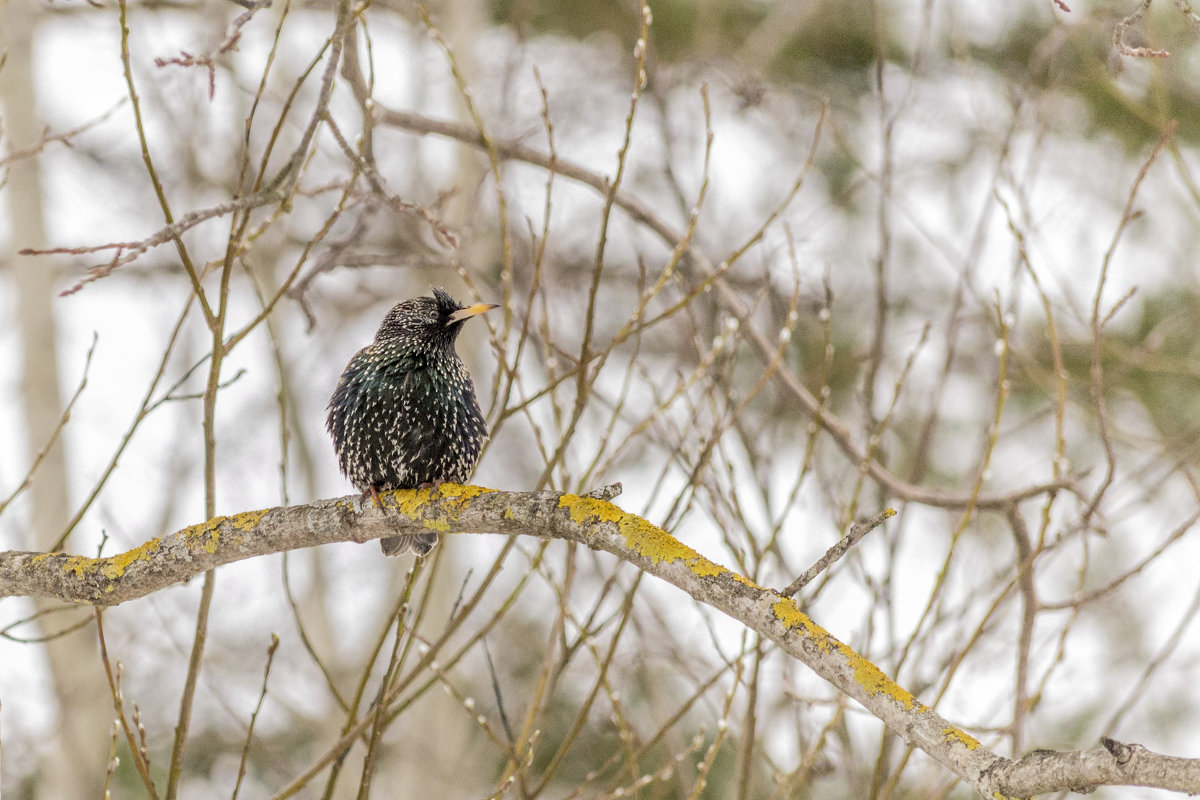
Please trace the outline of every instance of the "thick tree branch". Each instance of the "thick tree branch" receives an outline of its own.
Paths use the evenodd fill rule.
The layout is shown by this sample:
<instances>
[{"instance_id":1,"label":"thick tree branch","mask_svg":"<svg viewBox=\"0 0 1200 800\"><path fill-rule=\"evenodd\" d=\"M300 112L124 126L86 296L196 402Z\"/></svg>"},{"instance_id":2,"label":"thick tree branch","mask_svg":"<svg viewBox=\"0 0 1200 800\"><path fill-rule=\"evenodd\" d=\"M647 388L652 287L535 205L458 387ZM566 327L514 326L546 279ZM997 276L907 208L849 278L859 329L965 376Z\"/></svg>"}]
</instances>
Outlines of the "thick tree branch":
<instances>
[{"instance_id":1,"label":"thick tree branch","mask_svg":"<svg viewBox=\"0 0 1200 800\"><path fill-rule=\"evenodd\" d=\"M1032 751L1016 762L1007 761L992 775L1004 789L1006 796L1023 798L1067 790L1087 795L1100 786L1117 785L1144 786L1177 791L1193 795L1200 791L1200 759L1182 759L1154 753L1139 744L1127 744L1105 737L1095 746L1087 750L1062 752L1047 750Z\"/></svg>"},{"instance_id":2,"label":"thick tree branch","mask_svg":"<svg viewBox=\"0 0 1200 800\"><path fill-rule=\"evenodd\" d=\"M918 747L987 797L1022 797L1059 790L1089 790L1098 785L1142 785L1200 793L1200 761L1163 757L1138 746L1103 740L1103 746L1077 752L1037 751L1016 762L1000 757L923 704L872 664L812 621L793 601L705 558L658 527L602 499L550 492L521 493L447 484L435 490L384 492L385 509L363 508L357 496L219 517L149 542L124 554L103 558L12 551L0 553L0 596L35 596L110 606L152 593L218 566L251 557L333 542L360 542L410 532L518 534L571 540L610 553L670 583L776 642L782 649L854 699L913 746Z\"/></svg>"}]
</instances>

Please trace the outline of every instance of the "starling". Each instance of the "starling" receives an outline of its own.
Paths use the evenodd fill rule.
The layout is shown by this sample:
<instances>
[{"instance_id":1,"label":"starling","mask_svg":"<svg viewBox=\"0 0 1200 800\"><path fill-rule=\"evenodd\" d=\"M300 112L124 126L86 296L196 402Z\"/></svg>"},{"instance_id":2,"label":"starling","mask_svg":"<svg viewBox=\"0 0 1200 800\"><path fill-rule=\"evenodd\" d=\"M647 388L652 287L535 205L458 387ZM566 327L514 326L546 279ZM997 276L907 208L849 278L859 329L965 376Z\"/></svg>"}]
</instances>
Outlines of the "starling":
<instances>
[{"instance_id":1,"label":"starling","mask_svg":"<svg viewBox=\"0 0 1200 800\"><path fill-rule=\"evenodd\" d=\"M342 472L366 498L370 495L379 505L379 490L410 489L447 482L463 483L470 477L488 433L469 374L454 347L465 320L498 306L492 304L460 305L442 289L434 288L432 297L423 296L397 303L383 320L372 343L358 352L349 362L329 402L326 426L332 437ZM435 532L381 538L383 553L396 556L412 550L420 557L428 553L439 541Z\"/></svg>"}]
</instances>

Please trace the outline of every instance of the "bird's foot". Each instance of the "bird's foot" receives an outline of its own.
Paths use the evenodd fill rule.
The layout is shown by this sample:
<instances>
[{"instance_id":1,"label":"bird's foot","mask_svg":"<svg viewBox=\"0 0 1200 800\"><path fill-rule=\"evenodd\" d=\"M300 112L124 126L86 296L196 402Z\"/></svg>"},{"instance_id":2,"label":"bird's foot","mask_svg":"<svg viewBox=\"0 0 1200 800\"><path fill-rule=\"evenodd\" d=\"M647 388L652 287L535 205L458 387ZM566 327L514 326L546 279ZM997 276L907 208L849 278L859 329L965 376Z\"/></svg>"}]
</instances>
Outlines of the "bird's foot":
<instances>
[{"instance_id":1,"label":"bird's foot","mask_svg":"<svg viewBox=\"0 0 1200 800\"><path fill-rule=\"evenodd\" d=\"M428 489L432 492L436 492L443 485L448 482L444 479L439 478L432 481L420 484L417 488L418 490Z\"/></svg>"},{"instance_id":2,"label":"bird's foot","mask_svg":"<svg viewBox=\"0 0 1200 800\"><path fill-rule=\"evenodd\" d=\"M374 485L370 486L362 492L360 504L365 504L369 496L371 498L375 507L382 510L384 507L382 500L379 493L379 488Z\"/></svg>"}]
</instances>

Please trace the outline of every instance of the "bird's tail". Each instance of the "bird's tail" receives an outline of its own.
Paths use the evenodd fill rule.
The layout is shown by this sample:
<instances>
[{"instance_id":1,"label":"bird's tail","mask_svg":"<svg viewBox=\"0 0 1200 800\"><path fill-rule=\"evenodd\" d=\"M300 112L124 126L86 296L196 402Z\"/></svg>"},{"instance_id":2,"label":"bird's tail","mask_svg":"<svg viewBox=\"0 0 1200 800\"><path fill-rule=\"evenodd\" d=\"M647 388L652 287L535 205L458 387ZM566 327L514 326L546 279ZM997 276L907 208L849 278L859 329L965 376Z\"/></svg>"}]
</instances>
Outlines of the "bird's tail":
<instances>
[{"instance_id":1,"label":"bird's tail","mask_svg":"<svg viewBox=\"0 0 1200 800\"><path fill-rule=\"evenodd\" d=\"M418 557L422 557L428 554L438 543L438 534L434 532L425 532L421 533L383 538L379 541L384 554L390 556L399 556L411 550Z\"/></svg>"}]
</instances>

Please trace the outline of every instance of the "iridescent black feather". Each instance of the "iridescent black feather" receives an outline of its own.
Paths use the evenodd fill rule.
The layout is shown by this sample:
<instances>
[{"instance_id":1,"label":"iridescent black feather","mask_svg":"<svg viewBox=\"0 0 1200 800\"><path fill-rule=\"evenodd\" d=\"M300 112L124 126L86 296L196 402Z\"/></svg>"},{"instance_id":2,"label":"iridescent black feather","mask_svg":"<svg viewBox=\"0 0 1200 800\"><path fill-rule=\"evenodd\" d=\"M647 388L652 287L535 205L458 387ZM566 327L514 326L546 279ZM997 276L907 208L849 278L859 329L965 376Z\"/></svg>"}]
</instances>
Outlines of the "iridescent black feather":
<instances>
[{"instance_id":1,"label":"iridescent black feather","mask_svg":"<svg viewBox=\"0 0 1200 800\"><path fill-rule=\"evenodd\" d=\"M384 490L409 489L441 482L465 483L476 465L487 431L469 373L455 351L455 342L466 319L496 306L481 304L464 308L440 288L433 288L433 296L408 299L394 306L380 325L373 343L359 351L349 362L328 405L327 428L332 437L342 471L366 498ZM437 533L430 532L381 539L381 547L386 555L398 555L412 549L418 556L427 554L437 543Z\"/></svg>"}]
</instances>

